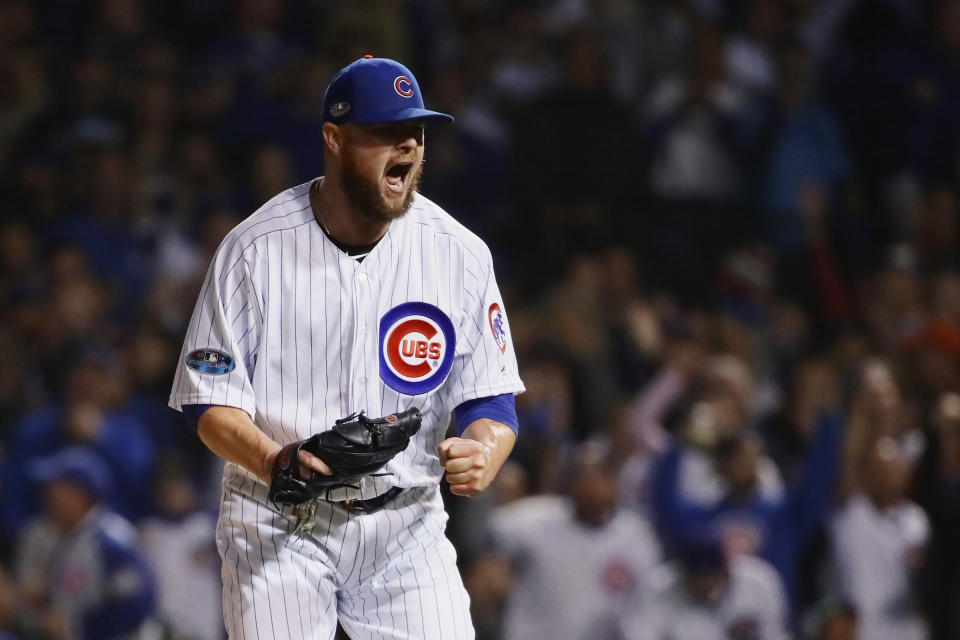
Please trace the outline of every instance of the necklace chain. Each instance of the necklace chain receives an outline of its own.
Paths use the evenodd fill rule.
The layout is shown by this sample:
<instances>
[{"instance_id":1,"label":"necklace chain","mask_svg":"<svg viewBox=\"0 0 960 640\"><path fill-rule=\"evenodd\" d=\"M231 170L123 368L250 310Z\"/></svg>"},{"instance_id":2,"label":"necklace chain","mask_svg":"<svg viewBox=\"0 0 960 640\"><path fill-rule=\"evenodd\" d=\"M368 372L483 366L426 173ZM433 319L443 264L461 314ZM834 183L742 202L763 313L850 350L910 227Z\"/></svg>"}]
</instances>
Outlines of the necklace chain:
<instances>
[{"instance_id":1,"label":"necklace chain","mask_svg":"<svg viewBox=\"0 0 960 640\"><path fill-rule=\"evenodd\" d=\"M333 236L321 218L319 210L318 197L319 181L315 181L310 185L309 199L313 215L321 228L327 236L332 238Z\"/></svg>"}]
</instances>

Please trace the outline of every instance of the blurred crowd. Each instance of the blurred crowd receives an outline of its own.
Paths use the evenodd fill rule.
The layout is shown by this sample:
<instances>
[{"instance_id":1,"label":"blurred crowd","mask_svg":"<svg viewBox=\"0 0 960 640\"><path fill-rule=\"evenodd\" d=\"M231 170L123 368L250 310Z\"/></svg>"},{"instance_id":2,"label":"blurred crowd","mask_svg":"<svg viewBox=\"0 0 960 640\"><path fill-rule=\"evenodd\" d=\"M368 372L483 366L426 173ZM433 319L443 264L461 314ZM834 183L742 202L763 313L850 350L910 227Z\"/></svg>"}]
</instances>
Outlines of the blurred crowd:
<instances>
[{"instance_id":1,"label":"blurred crowd","mask_svg":"<svg viewBox=\"0 0 960 640\"><path fill-rule=\"evenodd\" d=\"M323 173L318 106L333 72L366 53L399 59L415 71L430 107L456 115L454 126L429 128L423 191L491 245L527 392L517 399L521 433L516 451L487 494L470 500L449 498L449 534L456 544L479 638L953 640L960 637L960 109L960 0L166 0L0 0L0 640L127 638L222 639L218 563L213 534L220 465L166 402L185 326L210 257L226 232L274 194Z\"/></svg>"}]
</instances>

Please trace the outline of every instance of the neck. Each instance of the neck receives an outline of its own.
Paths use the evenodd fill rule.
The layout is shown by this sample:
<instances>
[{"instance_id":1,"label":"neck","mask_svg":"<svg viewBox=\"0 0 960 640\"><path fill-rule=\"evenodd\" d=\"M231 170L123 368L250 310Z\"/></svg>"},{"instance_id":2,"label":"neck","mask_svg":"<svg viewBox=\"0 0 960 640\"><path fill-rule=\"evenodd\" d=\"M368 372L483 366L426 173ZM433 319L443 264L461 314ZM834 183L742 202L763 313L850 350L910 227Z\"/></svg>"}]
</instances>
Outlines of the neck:
<instances>
[{"instance_id":1,"label":"neck","mask_svg":"<svg viewBox=\"0 0 960 640\"><path fill-rule=\"evenodd\" d=\"M63 534L67 534L78 528L90 515L94 510L96 505L88 502L74 505L74 508L69 513L57 513L52 519L57 529Z\"/></svg>"},{"instance_id":2,"label":"neck","mask_svg":"<svg viewBox=\"0 0 960 640\"><path fill-rule=\"evenodd\" d=\"M746 502L752 499L756 493L756 488L755 484L750 486L734 486L729 488L727 499L730 502L739 504Z\"/></svg>"},{"instance_id":3,"label":"neck","mask_svg":"<svg viewBox=\"0 0 960 640\"><path fill-rule=\"evenodd\" d=\"M891 496L873 495L869 495L868 497L873 504L876 510L885 513L896 507L899 501L897 498Z\"/></svg>"},{"instance_id":4,"label":"neck","mask_svg":"<svg viewBox=\"0 0 960 640\"><path fill-rule=\"evenodd\" d=\"M373 244L383 237L390 225L390 220L373 220L358 210L350 203L335 177L327 176L321 181L315 182L311 189L311 201L314 217L327 234L343 245L359 247Z\"/></svg>"}]
</instances>

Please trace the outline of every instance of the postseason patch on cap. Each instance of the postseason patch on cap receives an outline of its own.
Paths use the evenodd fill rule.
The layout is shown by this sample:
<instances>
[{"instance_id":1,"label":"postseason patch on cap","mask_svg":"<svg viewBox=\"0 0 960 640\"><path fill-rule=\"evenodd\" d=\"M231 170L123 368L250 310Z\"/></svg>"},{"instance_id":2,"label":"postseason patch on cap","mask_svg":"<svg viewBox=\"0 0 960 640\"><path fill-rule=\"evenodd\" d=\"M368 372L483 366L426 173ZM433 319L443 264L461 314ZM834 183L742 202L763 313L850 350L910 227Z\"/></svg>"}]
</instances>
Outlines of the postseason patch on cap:
<instances>
[{"instance_id":1,"label":"postseason patch on cap","mask_svg":"<svg viewBox=\"0 0 960 640\"><path fill-rule=\"evenodd\" d=\"M229 373L235 369L235 362L232 356L218 350L207 348L194 350L187 354L185 360L185 364L190 368L200 373L214 375L221 375Z\"/></svg>"},{"instance_id":2,"label":"postseason patch on cap","mask_svg":"<svg viewBox=\"0 0 960 640\"><path fill-rule=\"evenodd\" d=\"M340 117L346 114L350 111L350 104L346 102L337 102L331 105L329 112L330 116L336 118Z\"/></svg>"}]
</instances>

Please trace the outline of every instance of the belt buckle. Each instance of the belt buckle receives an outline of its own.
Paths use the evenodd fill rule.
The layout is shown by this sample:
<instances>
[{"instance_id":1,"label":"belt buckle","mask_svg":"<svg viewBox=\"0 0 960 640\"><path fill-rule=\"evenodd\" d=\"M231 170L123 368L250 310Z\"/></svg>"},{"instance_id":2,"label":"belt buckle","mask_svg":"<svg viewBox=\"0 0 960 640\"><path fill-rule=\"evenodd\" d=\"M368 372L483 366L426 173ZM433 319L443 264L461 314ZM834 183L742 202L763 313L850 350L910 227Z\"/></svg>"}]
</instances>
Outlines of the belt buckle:
<instances>
[{"instance_id":1,"label":"belt buckle","mask_svg":"<svg viewBox=\"0 0 960 640\"><path fill-rule=\"evenodd\" d=\"M372 510L362 503L364 501L353 499L355 500L343 501L339 502L345 510L352 513L368 513Z\"/></svg>"},{"instance_id":2,"label":"belt buckle","mask_svg":"<svg viewBox=\"0 0 960 640\"><path fill-rule=\"evenodd\" d=\"M380 509L387 503L397 496L403 490L398 487L392 487L385 492L377 496L365 500L359 499L349 499L339 502L346 509L353 512L364 513L371 513Z\"/></svg>"}]
</instances>

